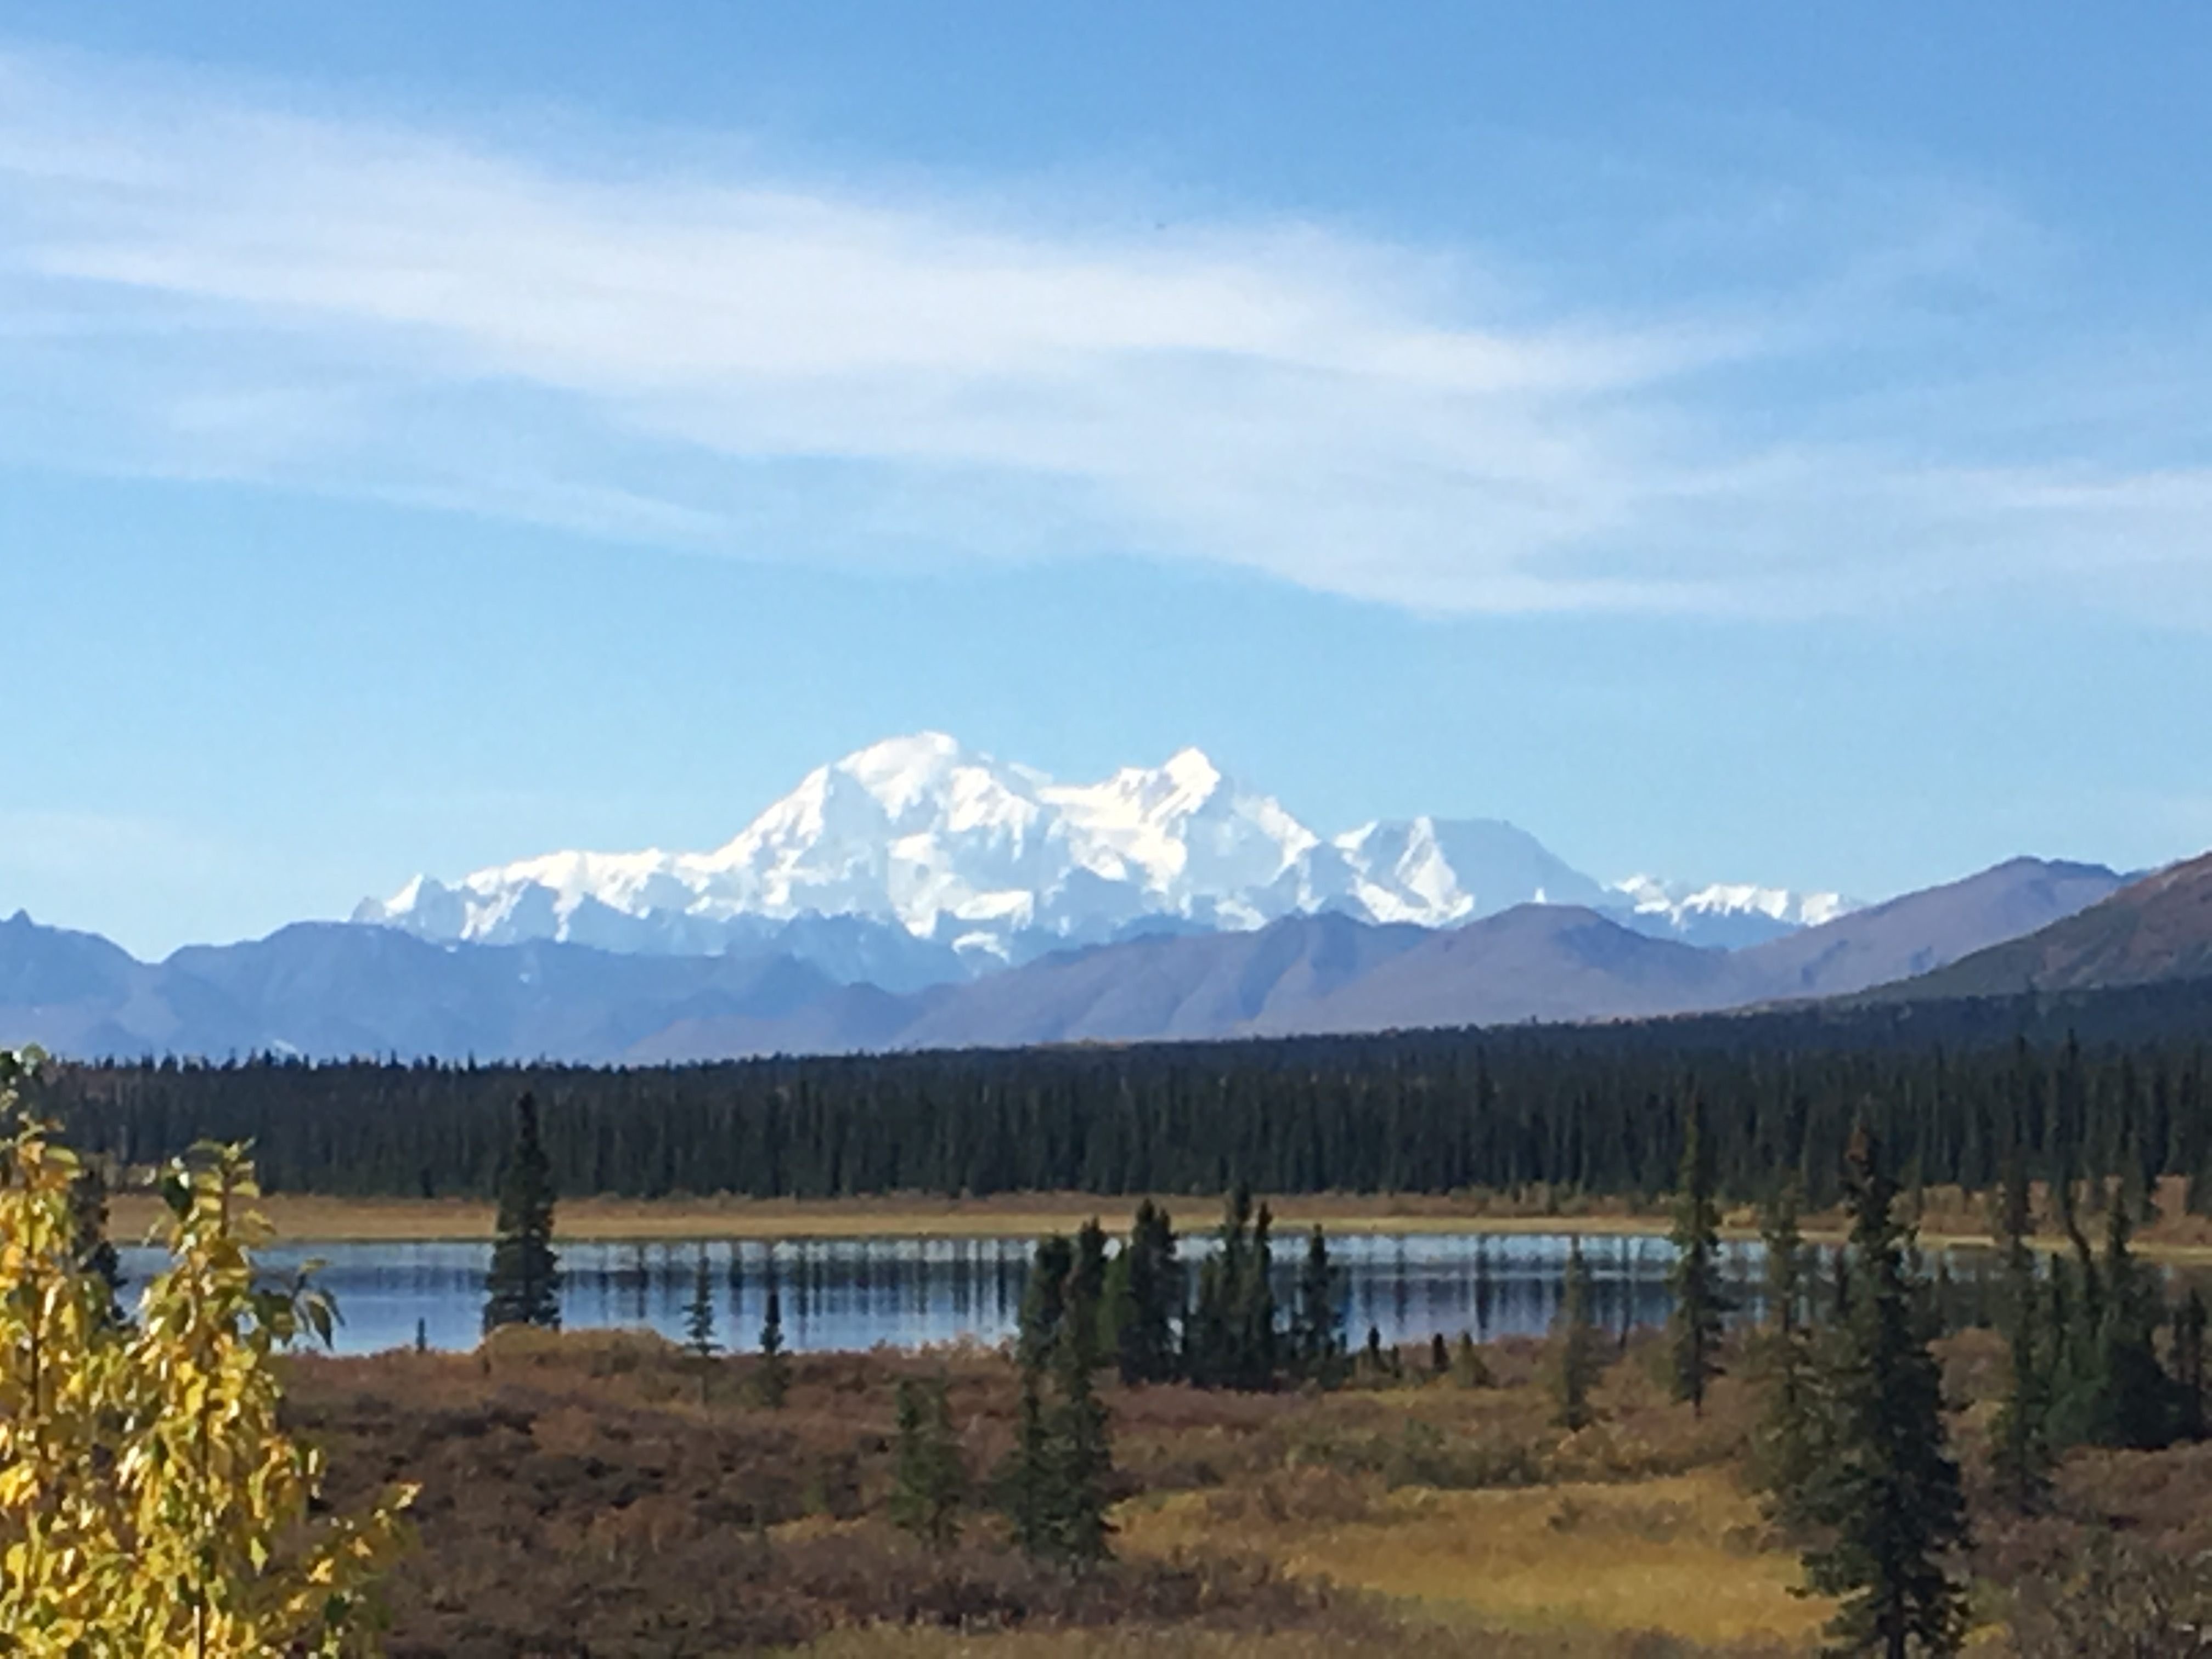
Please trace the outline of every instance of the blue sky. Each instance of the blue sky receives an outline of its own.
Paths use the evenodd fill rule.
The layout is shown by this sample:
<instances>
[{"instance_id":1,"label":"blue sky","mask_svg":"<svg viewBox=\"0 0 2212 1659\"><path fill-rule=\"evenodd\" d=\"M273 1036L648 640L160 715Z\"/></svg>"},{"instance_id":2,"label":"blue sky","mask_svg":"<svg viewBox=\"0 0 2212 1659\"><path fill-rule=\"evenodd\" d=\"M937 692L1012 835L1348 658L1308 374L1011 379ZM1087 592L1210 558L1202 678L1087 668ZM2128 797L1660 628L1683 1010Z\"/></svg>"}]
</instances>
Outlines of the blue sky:
<instances>
[{"instance_id":1,"label":"blue sky","mask_svg":"<svg viewBox=\"0 0 2212 1659\"><path fill-rule=\"evenodd\" d=\"M2212 15L2175 7L2132 34L2069 6L1124 5L76 5L17 0L0 25L0 549L15 718L0 809L0 908L107 933L143 952L345 911L360 896L560 846L715 845L818 761L922 726L1074 779L1198 744L1323 830L1411 811L1510 817L1589 871L1787 882L1880 896L2027 852L2143 866L2212 846L2212 338L2203 294L2212 136L2199 111Z\"/></svg>"}]
</instances>

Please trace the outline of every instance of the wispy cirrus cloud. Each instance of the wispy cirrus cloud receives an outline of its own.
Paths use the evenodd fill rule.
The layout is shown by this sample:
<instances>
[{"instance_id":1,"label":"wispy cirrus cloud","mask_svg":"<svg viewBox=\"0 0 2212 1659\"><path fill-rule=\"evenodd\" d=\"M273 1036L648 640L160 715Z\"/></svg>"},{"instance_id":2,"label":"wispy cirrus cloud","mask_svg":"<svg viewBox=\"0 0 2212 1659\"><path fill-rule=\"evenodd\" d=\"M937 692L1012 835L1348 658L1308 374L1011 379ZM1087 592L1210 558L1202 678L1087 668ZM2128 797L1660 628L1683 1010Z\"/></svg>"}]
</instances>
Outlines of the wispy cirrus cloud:
<instances>
[{"instance_id":1,"label":"wispy cirrus cloud","mask_svg":"<svg viewBox=\"0 0 2212 1659\"><path fill-rule=\"evenodd\" d=\"M12 385L0 450L29 460L222 477L423 501L702 550L868 564L1115 552L1233 565L1323 591L1437 612L1607 608L1766 614L1850 611L2025 588L2100 591L2212 618L2212 471L2189 454L2155 464L2065 412L2087 389L2026 341L1984 356L1916 355L1931 283L1987 310L1982 267L2016 249L2021 227L1993 203L1934 189L1817 239L1814 265L1611 303L1571 303L1468 250L1410 249L1314 224L1230 220L1170 230L1030 203L816 179L735 157L593 168L517 143L276 108L266 97L53 58L0 58L0 374Z\"/></svg>"}]
</instances>

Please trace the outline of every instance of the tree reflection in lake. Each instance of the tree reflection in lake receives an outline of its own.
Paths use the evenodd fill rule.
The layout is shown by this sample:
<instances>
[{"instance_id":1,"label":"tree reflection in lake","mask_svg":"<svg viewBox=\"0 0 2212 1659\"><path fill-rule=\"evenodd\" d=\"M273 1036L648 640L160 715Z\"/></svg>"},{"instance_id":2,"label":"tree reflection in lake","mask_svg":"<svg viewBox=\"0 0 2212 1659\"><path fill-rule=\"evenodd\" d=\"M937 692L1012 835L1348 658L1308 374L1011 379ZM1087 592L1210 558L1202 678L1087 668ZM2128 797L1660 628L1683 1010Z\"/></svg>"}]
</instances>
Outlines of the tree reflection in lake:
<instances>
[{"instance_id":1,"label":"tree reflection in lake","mask_svg":"<svg viewBox=\"0 0 2212 1659\"><path fill-rule=\"evenodd\" d=\"M781 1288L787 1343L799 1352L1006 1339L1015 1328L1033 1241L1022 1239L795 1239L562 1244L562 1322L568 1329L645 1325L681 1340L702 1249L722 1285L718 1316L725 1346L741 1352L755 1346L770 1289ZM1469 1331L1480 1340L1544 1334L1557 1312L1571 1236L1565 1234L1331 1236L1331 1252L1340 1275L1347 1337L1356 1346L1374 1326L1386 1342L1419 1342ZM272 1272L320 1258L319 1281L336 1296L343 1315L339 1351L364 1352L412 1344L419 1322L431 1346L466 1350L478 1341L487 1246L459 1243L297 1243L264 1253ZM1615 1334L1665 1320L1671 1249L1663 1238L1636 1236L1586 1242L1599 1328ZM1951 1323L1986 1318L1993 1285L1984 1251L1946 1254L1936 1290ZM1761 1260L1755 1243L1725 1246L1727 1278L1743 1315L1756 1315ZM1299 1251L1278 1246L1279 1300L1291 1305ZM157 1265L149 1252L125 1249L124 1273L141 1284ZM1203 1240L1184 1241L1187 1261L1203 1253Z\"/></svg>"}]
</instances>

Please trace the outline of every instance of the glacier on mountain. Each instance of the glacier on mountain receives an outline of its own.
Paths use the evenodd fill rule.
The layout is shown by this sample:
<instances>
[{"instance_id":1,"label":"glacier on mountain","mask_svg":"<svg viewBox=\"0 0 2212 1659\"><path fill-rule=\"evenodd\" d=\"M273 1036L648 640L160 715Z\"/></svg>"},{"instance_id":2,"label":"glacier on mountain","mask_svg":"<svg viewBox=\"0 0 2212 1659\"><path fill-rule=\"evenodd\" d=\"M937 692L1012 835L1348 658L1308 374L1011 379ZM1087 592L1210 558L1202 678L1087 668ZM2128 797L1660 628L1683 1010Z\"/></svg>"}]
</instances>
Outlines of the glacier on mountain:
<instances>
[{"instance_id":1,"label":"glacier on mountain","mask_svg":"<svg viewBox=\"0 0 2212 1659\"><path fill-rule=\"evenodd\" d=\"M1851 908L1839 897L1758 888L1668 884L1643 876L1610 888L1570 867L1518 828L1499 820L1383 821L1324 840L1273 799L1229 778L1200 750L1188 748L1156 768L1124 768L1097 784L1064 784L927 732L880 742L814 771L722 848L704 853L556 853L477 872L451 884L418 875L386 901L364 901L353 917L435 940L506 944L550 939L628 952L698 955L785 947L841 978L902 988L1158 927L1247 930L1291 915L1336 910L1367 921L1449 927L1528 902L1589 905L1644 931L1717 945L1754 942Z\"/></svg>"}]
</instances>

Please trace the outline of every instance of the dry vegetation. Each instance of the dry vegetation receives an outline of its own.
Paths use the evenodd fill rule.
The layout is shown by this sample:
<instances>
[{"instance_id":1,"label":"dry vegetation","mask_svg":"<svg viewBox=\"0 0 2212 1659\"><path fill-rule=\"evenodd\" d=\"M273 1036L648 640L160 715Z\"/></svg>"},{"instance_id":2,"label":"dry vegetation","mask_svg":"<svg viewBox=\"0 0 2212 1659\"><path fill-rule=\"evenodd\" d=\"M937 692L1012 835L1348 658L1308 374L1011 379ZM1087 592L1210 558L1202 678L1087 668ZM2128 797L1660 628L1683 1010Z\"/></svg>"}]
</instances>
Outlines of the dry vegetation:
<instances>
[{"instance_id":1,"label":"dry vegetation","mask_svg":"<svg viewBox=\"0 0 2212 1659\"><path fill-rule=\"evenodd\" d=\"M294 1361L292 1409L300 1426L331 1449L338 1504L397 1477L421 1482L421 1546L390 1583L391 1652L403 1659L640 1659L808 1644L826 1659L884 1655L1225 1659L1261 1651L1299 1659L1367 1654L1575 1659L1811 1653L1826 1605L1799 1594L1796 1555L1741 1487L1741 1459L1756 1398L1740 1377L1724 1377L1702 1419L1666 1400L1642 1344L1612 1366L1598 1425L1569 1437L1551 1427L1537 1343L1486 1348L1494 1387L1431 1380L1411 1352L1405 1382L1313 1395L1109 1389L1121 1475L1117 1562L1087 1578L1031 1567L1006 1546L997 1517L978 1507L954 1550L932 1555L887 1524L896 1378L944 1372L971 1465L983 1475L1012 1445L1016 1376L1002 1355L981 1350L800 1357L787 1409L754 1404L746 1358L701 1361L646 1334L507 1333L484 1352ZM2017 1521L1976 1503L1977 1607L1990 1647L2028 1654L2166 1653L2155 1635L2212 1612L2198 1559L2212 1549L2212 1445L2151 1454L2076 1453L2050 1514ZM1946 1344L1947 1375L1970 1472L2004 1371L2001 1347L1972 1334Z\"/></svg>"},{"instance_id":2,"label":"dry vegetation","mask_svg":"<svg viewBox=\"0 0 2212 1659\"><path fill-rule=\"evenodd\" d=\"M559 1207L559 1237L573 1241L831 1238L904 1237L1027 1237L1073 1231L1092 1216L1126 1216L1139 1199L1046 1192L976 1198L906 1194L839 1200L755 1200L727 1195L681 1196L649 1200L595 1196L565 1198ZM1553 1231L1565 1218L1589 1232L1664 1231L1663 1213L1640 1212L1625 1200L1565 1196L1539 1186L1515 1194L1316 1194L1275 1200L1277 1222L1288 1230L1322 1224L1334 1231L1370 1233ZM321 1242L487 1241L494 1236L495 1206L488 1201L453 1199L346 1198L310 1194L278 1194L265 1197L262 1206L285 1239ZM118 1237L135 1237L158 1215L158 1199L149 1192L125 1191L112 1200ZM1176 1212L1211 1218L1222 1208L1218 1196L1163 1199Z\"/></svg>"},{"instance_id":3,"label":"dry vegetation","mask_svg":"<svg viewBox=\"0 0 2212 1659\"><path fill-rule=\"evenodd\" d=\"M1084 1579L1031 1568L1004 1546L996 1518L978 1510L958 1547L939 1557L916 1547L882 1518L891 1476L892 1383L899 1374L945 1371L972 1464L985 1473L1012 1443L1014 1370L992 1352L802 1357L787 1408L770 1413L750 1401L746 1359L700 1361L647 1335L509 1334L483 1353L296 1361L292 1407L301 1426L333 1452L335 1502L398 1474L419 1482L422 1546L391 1583L393 1655L694 1656L822 1640L826 1654L1006 1652L1193 1654L1382 1652L1574 1656L1796 1650L1820 1609L1790 1595L1795 1561L1767 1540L1727 1470L1741 1440L1741 1400L1698 1422L1662 1401L1634 1355L1613 1372L1607 1423L1573 1437L1550 1430L1533 1344L1489 1351L1499 1387L1465 1390L1444 1382L1306 1396L1110 1389L1123 1486L1119 1562Z\"/></svg>"}]
</instances>

